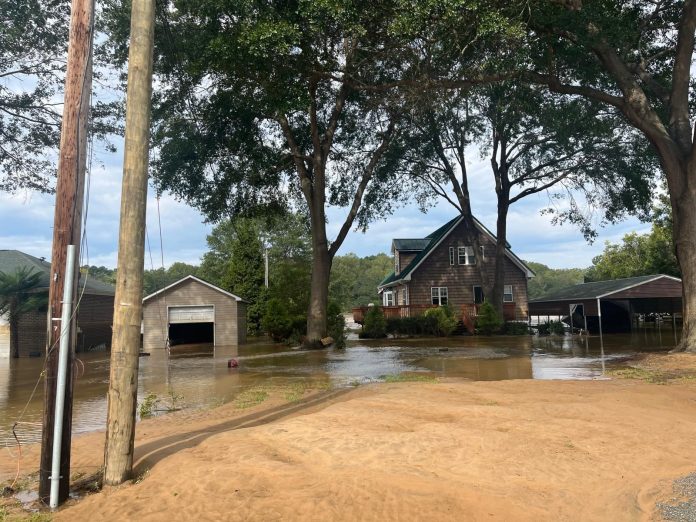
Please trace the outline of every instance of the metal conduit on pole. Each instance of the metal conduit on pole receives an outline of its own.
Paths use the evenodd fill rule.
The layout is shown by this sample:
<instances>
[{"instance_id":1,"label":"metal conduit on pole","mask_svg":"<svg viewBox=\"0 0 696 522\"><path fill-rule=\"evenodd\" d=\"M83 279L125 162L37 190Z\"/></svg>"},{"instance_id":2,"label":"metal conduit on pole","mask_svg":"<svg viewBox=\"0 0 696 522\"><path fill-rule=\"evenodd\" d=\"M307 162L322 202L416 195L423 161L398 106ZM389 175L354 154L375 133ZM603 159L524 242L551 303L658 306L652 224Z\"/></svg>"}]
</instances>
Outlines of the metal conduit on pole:
<instances>
[{"instance_id":1,"label":"metal conduit on pole","mask_svg":"<svg viewBox=\"0 0 696 522\"><path fill-rule=\"evenodd\" d=\"M53 436L52 459L50 491L50 508L55 509L59 503L59 489L61 477L60 469L61 465L61 450L66 384L67 368L70 337L70 327L73 304L73 288L76 245L67 245L66 267L65 272L66 276L63 293L59 350L58 372L57 377L55 407L55 416Z\"/></svg>"}]
</instances>

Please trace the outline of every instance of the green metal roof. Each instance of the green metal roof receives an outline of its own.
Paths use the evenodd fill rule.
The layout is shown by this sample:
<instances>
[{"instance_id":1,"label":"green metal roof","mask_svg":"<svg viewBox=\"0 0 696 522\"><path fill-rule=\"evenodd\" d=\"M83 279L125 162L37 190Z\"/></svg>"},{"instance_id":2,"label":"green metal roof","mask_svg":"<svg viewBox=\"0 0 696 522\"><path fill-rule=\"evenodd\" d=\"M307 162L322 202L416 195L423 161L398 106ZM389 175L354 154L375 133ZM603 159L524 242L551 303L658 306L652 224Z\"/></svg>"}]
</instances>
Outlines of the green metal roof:
<instances>
[{"instance_id":1,"label":"green metal roof","mask_svg":"<svg viewBox=\"0 0 696 522\"><path fill-rule=\"evenodd\" d=\"M586 283L576 285L557 290L532 301L529 303L539 303L553 301L578 300L584 300L595 299L610 295L663 277L671 277L659 274L650 275Z\"/></svg>"},{"instance_id":2,"label":"green metal roof","mask_svg":"<svg viewBox=\"0 0 696 522\"><path fill-rule=\"evenodd\" d=\"M427 247L431 240L426 238L424 239L394 239L393 242L394 249L400 251L420 251Z\"/></svg>"},{"instance_id":3,"label":"green metal roof","mask_svg":"<svg viewBox=\"0 0 696 522\"><path fill-rule=\"evenodd\" d=\"M48 289L50 280L51 266L49 262L17 250L0 250L0 271L7 273L15 272L18 268L27 266L33 269L33 272L37 272L41 274L41 289ZM115 288L111 285L104 283L93 278L87 277L86 282L85 293L95 295L115 295ZM84 282L84 278L81 273L79 287L81 291Z\"/></svg>"},{"instance_id":4,"label":"green metal roof","mask_svg":"<svg viewBox=\"0 0 696 522\"><path fill-rule=\"evenodd\" d=\"M396 241L420 241L428 243L398 275L393 272L382 281L377 287L380 288L392 283L400 280L408 276L420 263L432 251L442 238L448 234L460 220L462 216L457 216L440 227L425 238L421 240L394 240L395 249L402 250L396 247ZM509 250L510 246L506 241L507 252L511 258L533 275L534 273L525 263ZM476 226L487 233L494 238L495 237L481 222L474 218Z\"/></svg>"}]
</instances>

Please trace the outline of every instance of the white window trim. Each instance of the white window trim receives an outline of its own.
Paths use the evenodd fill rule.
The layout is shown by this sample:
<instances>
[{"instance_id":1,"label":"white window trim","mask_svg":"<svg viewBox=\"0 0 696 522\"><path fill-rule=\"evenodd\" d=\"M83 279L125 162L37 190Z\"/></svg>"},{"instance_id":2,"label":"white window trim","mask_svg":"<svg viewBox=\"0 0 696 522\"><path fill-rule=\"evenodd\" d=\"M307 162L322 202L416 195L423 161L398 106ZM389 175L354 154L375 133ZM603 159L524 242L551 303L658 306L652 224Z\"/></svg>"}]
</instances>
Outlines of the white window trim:
<instances>
[{"instance_id":1,"label":"white window trim","mask_svg":"<svg viewBox=\"0 0 696 522\"><path fill-rule=\"evenodd\" d=\"M513 286L511 285L504 285L503 300L503 302L507 302L510 303L514 302L514 297ZM510 299L506 299L506 295L510 294ZM510 291L508 293L507 291L508 287Z\"/></svg>"},{"instance_id":2,"label":"white window trim","mask_svg":"<svg viewBox=\"0 0 696 522\"><path fill-rule=\"evenodd\" d=\"M436 304L438 306L448 306L448 287L431 287L431 304ZM433 300L436 296L438 302L434 303ZM443 303L443 299L446 301Z\"/></svg>"},{"instance_id":3,"label":"white window trim","mask_svg":"<svg viewBox=\"0 0 696 522\"><path fill-rule=\"evenodd\" d=\"M460 246L457 250L457 263L460 265L470 266L475 264L475 256L474 252L473 247L469 246ZM462 256L463 251L464 263L461 262Z\"/></svg>"},{"instance_id":4,"label":"white window trim","mask_svg":"<svg viewBox=\"0 0 696 522\"><path fill-rule=\"evenodd\" d=\"M383 306L394 306L394 293L392 290L388 290L384 292L383 297ZM391 300L391 305L390 303Z\"/></svg>"}]
</instances>

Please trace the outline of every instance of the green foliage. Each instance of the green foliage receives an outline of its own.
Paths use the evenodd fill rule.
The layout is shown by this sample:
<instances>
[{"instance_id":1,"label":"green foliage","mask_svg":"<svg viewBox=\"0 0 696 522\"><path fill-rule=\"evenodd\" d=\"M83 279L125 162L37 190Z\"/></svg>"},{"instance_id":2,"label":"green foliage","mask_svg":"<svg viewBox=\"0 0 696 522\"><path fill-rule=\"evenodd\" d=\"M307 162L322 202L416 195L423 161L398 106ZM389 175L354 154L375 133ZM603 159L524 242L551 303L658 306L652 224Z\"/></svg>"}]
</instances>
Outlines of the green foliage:
<instances>
[{"instance_id":1,"label":"green foliage","mask_svg":"<svg viewBox=\"0 0 696 522\"><path fill-rule=\"evenodd\" d=\"M386 321L381 307L377 306L370 306L364 316L364 323L360 334L361 338L382 338L386 336Z\"/></svg>"},{"instance_id":2,"label":"green foliage","mask_svg":"<svg viewBox=\"0 0 696 522\"><path fill-rule=\"evenodd\" d=\"M560 321L550 321L548 322L538 324L537 329L539 335L565 335L565 325Z\"/></svg>"},{"instance_id":3,"label":"green foliage","mask_svg":"<svg viewBox=\"0 0 696 522\"><path fill-rule=\"evenodd\" d=\"M293 315L286 305L286 302L278 298L270 298L265 305L265 311L262 317L261 325L264 331L270 335L276 341L284 341L292 337L297 338L304 334L306 326L304 315Z\"/></svg>"},{"instance_id":4,"label":"green foliage","mask_svg":"<svg viewBox=\"0 0 696 522\"><path fill-rule=\"evenodd\" d=\"M440 330L438 324L438 317L431 315L418 315L420 316L389 318L386 321L386 333L395 337L402 336L412 337L415 336L434 336L439 335Z\"/></svg>"},{"instance_id":5,"label":"green foliage","mask_svg":"<svg viewBox=\"0 0 696 522\"><path fill-rule=\"evenodd\" d=\"M143 401L139 404L138 409L139 414L141 418L146 418L151 416L154 412L155 408L160 400L156 394L151 392L144 397Z\"/></svg>"},{"instance_id":6,"label":"green foliage","mask_svg":"<svg viewBox=\"0 0 696 522\"><path fill-rule=\"evenodd\" d=\"M511 321L507 321L503 326L502 332L506 335L527 335L531 333L527 323L525 322Z\"/></svg>"},{"instance_id":7,"label":"green foliage","mask_svg":"<svg viewBox=\"0 0 696 522\"><path fill-rule=\"evenodd\" d=\"M491 303L485 301L479 308L476 320L476 329L481 333L485 335L490 335L499 331L503 324L503 321Z\"/></svg>"},{"instance_id":8,"label":"green foliage","mask_svg":"<svg viewBox=\"0 0 696 522\"><path fill-rule=\"evenodd\" d=\"M169 268L165 269L161 267L156 269L148 269L144 271L143 278L143 294L146 296L158 291L189 275L197 276L199 271L198 267L181 262L175 262ZM114 270L113 278L115 283L116 274Z\"/></svg>"},{"instance_id":9,"label":"green foliage","mask_svg":"<svg viewBox=\"0 0 696 522\"><path fill-rule=\"evenodd\" d=\"M449 336L456 328L458 321L451 309L446 306L441 306L436 308L427 309L424 315L427 318L434 318L437 322L437 331L440 336Z\"/></svg>"},{"instance_id":10,"label":"green foliage","mask_svg":"<svg viewBox=\"0 0 696 522\"><path fill-rule=\"evenodd\" d=\"M378 300L376 289L378 285L393 268L393 258L383 253L362 258L351 253L341 256L336 256L333 261L331 270L330 293L331 299L337 302L343 311L350 311L352 307L364 306Z\"/></svg>"},{"instance_id":11,"label":"green foliage","mask_svg":"<svg viewBox=\"0 0 696 522\"><path fill-rule=\"evenodd\" d=\"M560 269L553 269L541 263L526 261L524 262L535 272L536 276L528 281L528 298L532 300L562 288L582 283L584 280L585 269L578 268Z\"/></svg>"},{"instance_id":12,"label":"green foliage","mask_svg":"<svg viewBox=\"0 0 696 522\"><path fill-rule=\"evenodd\" d=\"M672 233L672 224L671 211L667 202L663 201L655 209L651 231L647 234L630 233L625 235L621 243L606 243L603 253L593 259L593 265L587 272L586 281L597 281L645 275L663 274L681 277L681 273L676 259Z\"/></svg>"},{"instance_id":13,"label":"green foliage","mask_svg":"<svg viewBox=\"0 0 696 522\"><path fill-rule=\"evenodd\" d=\"M12 357L19 357L19 321L22 316L30 312L45 308L48 296L46 291L38 292L37 290L41 285L41 273L33 272L33 268L21 267L11 274L0 271L0 316L6 316L10 327L11 349Z\"/></svg>"},{"instance_id":14,"label":"green foliage","mask_svg":"<svg viewBox=\"0 0 696 522\"><path fill-rule=\"evenodd\" d=\"M328 316L327 314L328 324L327 331L328 335L334 339L334 347L341 349L345 347L346 339L345 329L346 325L345 318L338 303L331 302L328 307Z\"/></svg>"}]
</instances>

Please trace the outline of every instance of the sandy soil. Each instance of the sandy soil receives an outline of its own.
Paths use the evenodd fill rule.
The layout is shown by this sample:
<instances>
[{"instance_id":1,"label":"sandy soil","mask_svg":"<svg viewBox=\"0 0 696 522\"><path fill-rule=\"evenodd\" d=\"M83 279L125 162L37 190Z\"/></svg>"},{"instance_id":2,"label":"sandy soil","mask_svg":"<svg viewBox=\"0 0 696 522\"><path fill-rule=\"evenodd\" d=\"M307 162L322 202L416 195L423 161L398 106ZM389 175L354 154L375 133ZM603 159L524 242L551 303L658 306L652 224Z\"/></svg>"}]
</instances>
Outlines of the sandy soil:
<instances>
[{"instance_id":1,"label":"sandy soil","mask_svg":"<svg viewBox=\"0 0 696 522\"><path fill-rule=\"evenodd\" d=\"M655 504L672 494L672 481L696 470L696 446L692 443L696 427L696 381L680 379L659 385L632 377L607 381L410 382L361 387L345 395L329 395L326 402L315 401L308 410L283 413L284 406L276 406L276 414L253 413L242 426L227 406L211 412L207 421L173 416L140 425L136 469L141 481L91 495L59 511L54 520L144 520L151 521L202 520L648 520L655 516ZM99 433L77 439L74 453L79 466L98 465L103 447Z\"/></svg>"}]
</instances>

